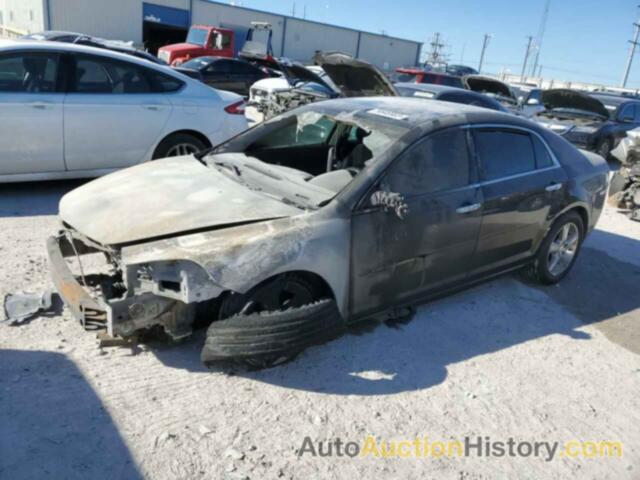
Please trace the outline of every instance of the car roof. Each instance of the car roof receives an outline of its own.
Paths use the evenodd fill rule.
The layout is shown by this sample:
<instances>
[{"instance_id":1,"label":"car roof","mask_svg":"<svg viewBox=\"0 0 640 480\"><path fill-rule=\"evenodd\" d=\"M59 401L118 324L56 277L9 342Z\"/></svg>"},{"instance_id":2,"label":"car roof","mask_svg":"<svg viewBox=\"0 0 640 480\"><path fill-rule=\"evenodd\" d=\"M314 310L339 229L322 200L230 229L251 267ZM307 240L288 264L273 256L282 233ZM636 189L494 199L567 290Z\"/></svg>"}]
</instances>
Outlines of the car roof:
<instances>
[{"instance_id":1,"label":"car roof","mask_svg":"<svg viewBox=\"0 0 640 480\"><path fill-rule=\"evenodd\" d=\"M80 37L86 35L76 32L66 31L44 30L46 31L35 32L25 35L25 37L36 36L40 36L46 39L62 36L75 36Z\"/></svg>"},{"instance_id":2,"label":"car roof","mask_svg":"<svg viewBox=\"0 0 640 480\"><path fill-rule=\"evenodd\" d=\"M18 39L20 40L0 40L0 52L13 52L22 50L35 51L63 51L73 53L83 53L102 56L129 62L150 68L154 68L159 69L164 72L172 72L173 70L168 66L157 64L148 60L126 53L122 53L108 48L101 48L83 45L62 42L50 41L45 42L37 40Z\"/></svg>"},{"instance_id":3,"label":"car roof","mask_svg":"<svg viewBox=\"0 0 640 480\"><path fill-rule=\"evenodd\" d=\"M342 115L361 113L370 113L374 109L376 114L401 117L403 121L416 128L422 127L426 123L441 124L446 118L457 124L471 123L494 123L520 125L524 124L531 129L531 123L509 114L476 106L435 100L426 102L424 99L408 97L360 97L358 98L340 98L321 102L314 104L337 112Z\"/></svg>"},{"instance_id":4,"label":"car roof","mask_svg":"<svg viewBox=\"0 0 640 480\"><path fill-rule=\"evenodd\" d=\"M431 92L435 93L439 93L447 91L452 91L476 93L462 88L444 85L436 84L423 83L407 82L399 82L394 85L402 88L406 88L421 91Z\"/></svg>"}]
</instances>

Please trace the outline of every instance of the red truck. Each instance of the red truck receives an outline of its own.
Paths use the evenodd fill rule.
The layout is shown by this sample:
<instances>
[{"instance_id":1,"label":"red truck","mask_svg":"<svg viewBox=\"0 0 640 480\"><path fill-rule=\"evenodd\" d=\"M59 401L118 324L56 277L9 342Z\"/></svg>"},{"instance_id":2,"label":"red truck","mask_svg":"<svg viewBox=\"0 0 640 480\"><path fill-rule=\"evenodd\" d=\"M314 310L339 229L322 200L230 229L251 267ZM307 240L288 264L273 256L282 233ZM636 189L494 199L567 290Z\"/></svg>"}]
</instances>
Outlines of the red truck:
<instances>
[{"instance_id":1,"label":"red truck","mask_svg":"<svg viewBox=\"0 0 640 480\"><path fill-rule=\"evenodd\" d=\"M236 32L231 29L205 25L193 25L189 31L185 42L161 47L158 51L158 57L172 66L178 66L190 59L205 56L210 56L234 58L238 52L239 46L236 41ZM252 22L252 26L248 29L243 48L247 48L247 57L260 56L268 58L272 55L271 39L272 33L270 24L263 22ZM267 37L264 42L254 40L255 32L265 32Z\"/></svg>"}]
</instances>

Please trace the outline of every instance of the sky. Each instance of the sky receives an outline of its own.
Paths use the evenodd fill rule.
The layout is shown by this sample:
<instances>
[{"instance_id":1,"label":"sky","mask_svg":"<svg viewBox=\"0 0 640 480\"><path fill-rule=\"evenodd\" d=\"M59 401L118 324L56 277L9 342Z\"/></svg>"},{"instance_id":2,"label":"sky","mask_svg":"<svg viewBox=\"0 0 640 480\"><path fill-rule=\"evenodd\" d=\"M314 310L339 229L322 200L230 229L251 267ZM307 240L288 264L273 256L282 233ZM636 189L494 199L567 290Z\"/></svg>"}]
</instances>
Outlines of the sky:
<instances>
[{"instance_id":1,"label":"sky","mask_svg":"<svg viewBox=\"0 0 640 480\"><path fill-rule=\"evenodd\" d=\"M306 5L306 19L339 25L424 42L423 52L427 51L434 32L440 32L447 47L445 51L450 54L450 63L464 63L477 69L484 33L492 35L485 56L484 72L499 73L504 69L515 75L521 74L528 34L537 37L546 0L509 1L505 0L308 0L235 0L236 4L261 10L291 15L295 2L295 16L302 17ZM629 53L629 44L634 32L633 22L640 18L639 0L550 0L550 11L540 54L543 77L560 80L620 85ZM627 86L640 89L640 48L638 48Z\"/></svg>"}]
</instances>

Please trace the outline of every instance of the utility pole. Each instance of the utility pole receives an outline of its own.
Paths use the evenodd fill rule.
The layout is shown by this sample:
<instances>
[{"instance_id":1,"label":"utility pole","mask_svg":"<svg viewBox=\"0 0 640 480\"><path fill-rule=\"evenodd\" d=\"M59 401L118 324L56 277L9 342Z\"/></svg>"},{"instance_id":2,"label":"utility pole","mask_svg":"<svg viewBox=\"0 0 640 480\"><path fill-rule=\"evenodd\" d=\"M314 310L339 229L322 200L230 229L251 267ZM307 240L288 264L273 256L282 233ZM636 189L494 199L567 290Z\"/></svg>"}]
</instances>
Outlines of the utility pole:
<instances>
[{"instance_id":1,"label":"utility pole","mask_svg":"<svg viewBox=\"0 0 640 480\"><path fill-rule=\"evenodd\" d=\"M536 54L535 58L531 72L534 77L535 75L539 61L542 45L546 30L550 7L550 0L546 0L545 6L538 33L536 39Z\"/></svg>"},{"instance_id":2,"label":"utility pole","mask_svg":"<svg viewBox=\"0 0 640 480\"><path fill-rule=\"evenodd\" d=\"M304 3L303 10L303 19L306 19L306 9L307 5L305 4Z\"/></svg>"},{"instance_id":3,"label":"utility pole","mask_svg":"<svg viewBox=\"0 0 640 480\"><path fill-rule=\"evenodd\" d=\"M446 57L443 52L445 45L441 40L442 35L438 32L435 32L432 40L430 43L431 49L427 56L425 63L434 66L441 66L446 64L448 59Z\"/></svg>"},{"instance_id":4,"label":"utility pole","mask_svg":"<svg viewBox=\"0 0 640 480\"><path fill-rule=\"evenodd\" d=\"M635 30L634 37L632 41L630 41L631 45L630 51L621 86L624 88L626 87L630 71L635 53L636 48L639 44L638 42L640 35L640 23L634 23Z\"/></svg>"},{"instance_id":5,"label":"utility pole","mask_svg":"<svg viewBox=\"0 0 640 480\"><path fill-rule=\"evenodd\" d=\"M292 12L291 16L294 17L295 17L296 9L296 3L294 2L293 1Z\"/></svg>"},{"instance_id":6,"label":"utility pole","mask_svg":"<svg viewBox=\"0 0 640 480\"><path fill-rule=\"evenodd\" d=\"M484 37L482 49L479 63L478 72L481 73L484 60L485 53L491 36L490 34L485 34Z\"/></svg>"},{"instance_id":7,"label":"utility pole","mask_svg":"<svg viewBox=\"0 0 640 480\"><path fill-rule=\"evenodd\" d=\"M527 64L531 49L531 45L533 40L533 38L531 35L527 37L528 39L525 55L521 74L521 78L520 80L522 84L525 80L525 73Z\"/></svg>"}]
</instances>

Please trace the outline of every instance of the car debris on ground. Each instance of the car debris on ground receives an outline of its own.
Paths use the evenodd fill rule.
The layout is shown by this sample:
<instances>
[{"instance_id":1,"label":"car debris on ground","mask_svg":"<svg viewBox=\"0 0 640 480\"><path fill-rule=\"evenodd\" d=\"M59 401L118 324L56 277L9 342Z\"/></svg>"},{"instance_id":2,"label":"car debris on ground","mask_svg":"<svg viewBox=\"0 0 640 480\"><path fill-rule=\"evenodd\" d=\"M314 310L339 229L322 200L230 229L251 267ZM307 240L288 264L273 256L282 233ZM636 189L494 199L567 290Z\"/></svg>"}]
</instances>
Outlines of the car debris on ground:
<instances>
[{"instance_id":1,"label":"car debris on ground","mask_svg":"<svg viewBox=\"0 0 640 480\"><path fill-rule=\"evenodd\" d=\"M4 321L13 324L19 324L34 317L39 313L48 311L53 307L55 293L49 289L40 293L12 293L6 294L3 302L5 317Z\"/></svg>"},{"instance_id":2,"label":"car debris on ground","mask_svg":"<svg viewBox=\"0 0 640 480\"><path fill-rule=\"evenodd\" d=\"M640 129L636 129L628 132L627 137L620 141L619 145L611 152L612 156L621 162L621 168L612 176L610 191L610 202L615 206L626 211L630 219L640 221Z\"/></svg>"}]
</instances>

